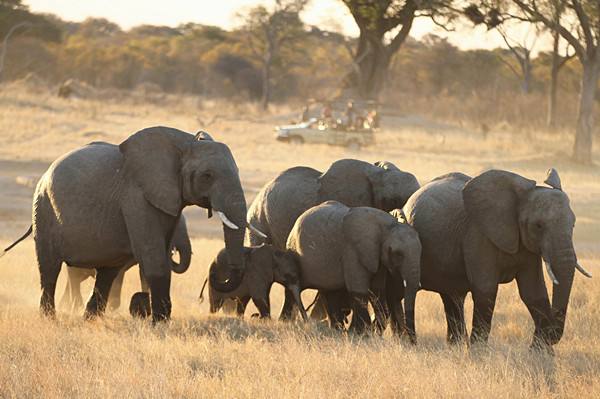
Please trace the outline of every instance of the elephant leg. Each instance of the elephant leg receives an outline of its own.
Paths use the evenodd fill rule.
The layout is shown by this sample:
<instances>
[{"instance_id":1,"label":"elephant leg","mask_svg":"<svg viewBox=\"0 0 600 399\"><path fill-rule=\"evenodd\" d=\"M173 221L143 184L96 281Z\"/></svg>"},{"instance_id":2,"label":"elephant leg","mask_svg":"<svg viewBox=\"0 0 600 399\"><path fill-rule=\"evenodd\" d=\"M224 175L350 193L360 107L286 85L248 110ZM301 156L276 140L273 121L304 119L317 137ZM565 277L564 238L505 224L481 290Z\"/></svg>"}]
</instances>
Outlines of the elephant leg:
<instances>
[{"instance_id":1,"label":"elephant leg","mask_svg":"<svg viewBox=\"0 0 600 399\"><path fill-rule=\"evenodd\" d=\"M326 295L323 295L320 291L317 292L314 304L310 313L310 319L317 321L322 321L327 318L328 310Z\"/></svg>"},{"instance_id":2,"label":"elephant leg","mask_svg":"<svg viewBox=\"0 0 600 399\"><path fill-rule=\"evenodd\" d=\"M471 291L474 304L473 313L472 330L471 332L470 343L475 344L479 342L487 342L491 328L491 324L497 295L498 285L496 285L488 290L483 290L475 288Z\"/></svg>"},{"instance_id":3,"label":"elephant leg","mask_svg":"<svg viewBox=\"0 0 600 399\"><path fill-rule=\"evenodd\" d=\"M386 282L388 278L387 274L388 272L384 268L380 268L371 282L371 287L369 299L375 315L375 328L378 334L382 335L386 328L390 317L390 311L386 295Z\"/></svg>"},{"instance_id":4,"label":"elephant leg","mask_svg":"<svg viewBox=\"0 0 600 399\"><path fill-rule=\"evenodd\" d=\"M70 309L73 301L71 295L71 286L70 277L67 277L67 279L64 292L59 303L59 307L64 309L68 308Z\"/></svg>"},{"instance_id":5,"label":"elephant leg","mask_svg":"<svg viewBox=\"0 0 600 399\"><path fill-rule=\"evenodd\" d=\"M347 302L347 294L345 290L337 290L339 291L322 292L318 295L322 295L325 303L327 307L327 316L329 320L330 327L337 330L343 330L345 317L344 309Z\"/></svg>"},{"instance_id":6,"label":"elephant leg","mask_svg":"<svg viewBox=\"0 0 600 399\"><path fill-rule=\"evenodd\" d=\"M296 314L297 308L295 300L292 291L286 288L285 291L285 297L283 306L280 314L279 321L289 321L294 319Z\"/></svg>"},{"instance_id":7,"label":"elephant leg","mask_svg":"<svg viewBox=\"0 0 600 399\"><path fill-rule=\"evenodd\" d=\"M363 334L369 332L371 325L371 320L370 315L368 309L368 294L354 293L350 293L352 301L353 307L353 312L352 321L348 331L358 334Z\"/></svg>"},{"instance_id":8,"label":"elephant leg","mask_svg":"<svg viewBox=\"0 0 600 399\"><path fill-rule=\"evenodd\" d=\"M249 296L245 296L243 297L237 298L235 302L236 304L236 313L238 317L243 317L248 303L250 299L250 297Z\"/></svg>"},{"instance_id":9,"label":"elephant leg","mask_svg":"<svg viewBox=\"0 0 600 399\"><path fill-rule=\"evenodd\" d=\"M516 277L519 293L522 300L526 306L533 320L535 328L531 348L546 348L552 344L551 336L552 332L553 322L551 307L542 271L541 260L538 258L535 265L528 265L517 273Z\"/></svg>"},{"instance_id":10,"label":"elephant leg","mask_svg":"<svg viewBox=\"0 0 600 399\"><path fill-rule=\"evenodd\" d=\"M218 293L210 287L209 288L209 311L210 313L214 313L218 312L221 308L223 304L224 301L220 294Z\"/></svg>"},{"instance_id":11,"label":"elephant leg","mask_svg":"<svg viewBox=\"0 0 600 399\"><path fill-rule=\"evenodd\" d=\"M445 294L440 294L443 302L447 323L447 341L451 344L457 344L461 342L466 342L467 333L464 312L464 303L466 294L453 295Z\"/></svg>"},{"instance_id":12,"label":"elephant leg","mask_svg":"<svg viewBox=\"0 0 600 399\"><path fill-rule=\"evenodd\" d=\"M62 260L53 249L52 245L49 241L36 239L36 252L42 292L40 300L40 312L44 315L52 318L56 315L55 302L55 293L57 281L62 265Z\"/></svg>"},{"instance_id":13,"label":"elephant leg","mask_svg":"<svg viewBox=\"0 0 600 399\"><path fill-rule=\"evenodd\" d=\"M81 292L81 284L86 278L82 279L75 275L73 279L69 278L70 282L70 288L71 308L71 312L74 313L78 311L82 308L83 304L83 298Z\"/></svg>"},{"instance_id":14,"label":"elephant leg","mask_svg":"<svg viewBox=\"0 0 600 399\"><path fill-rule=\"evenodd\" d=\"M139 275L141 290L143 292L149 293L150 290L149 287L148 283L143 274L142 268L140 266L139 269Z\"/></svg>"},{"instance_id":15,"label":"elephant leg","mask_svg":"<svg viewBox=\"0 0 600 399\"><path fill-rule=\"evenodd\" d=\"M237 313L237 308L239 301L238 299L230 298L224 298L222 301L220 308L222 309L225 314L230 314Z\"/></svg>"},{"instance_id":16,"label":"elephant leg","mask_svg":"<svg viewBox=\"0 0 600 399\"><path fill-rule=\"evenodd\" d=\"M113 282L120 270L119 268L109 267L111 268L96 268L96 277L95 284L92 295L87 303L84 315L85 319L91 319L97 316L101 316L105 310L109 293Z\"/></svg>"},{"instance_id":17,"label":"elephant leg","mask_svg":"<svg viewBox=\"0 0 600 399\"><path fill-rule=\"evenodd\" d=\"M270 319L270 302L268 296L266 297L254 298L255 297L252 298L253 302L259 311L261 320L262 319Z\"/></svg>"},{"instance_id":18,"label":"elephant leg","mask_svg":"<svg viewBox=\"0 0 600 399\"><path fill-rule=\"evenodd\" d=\"M128 267L123 267L125 268L121 268L112 284L109 294L108 301L108 306L111 311L117 310L120 306L120 302L122 290L124 279L124 275Z\"/></svg>"}]
</instances>

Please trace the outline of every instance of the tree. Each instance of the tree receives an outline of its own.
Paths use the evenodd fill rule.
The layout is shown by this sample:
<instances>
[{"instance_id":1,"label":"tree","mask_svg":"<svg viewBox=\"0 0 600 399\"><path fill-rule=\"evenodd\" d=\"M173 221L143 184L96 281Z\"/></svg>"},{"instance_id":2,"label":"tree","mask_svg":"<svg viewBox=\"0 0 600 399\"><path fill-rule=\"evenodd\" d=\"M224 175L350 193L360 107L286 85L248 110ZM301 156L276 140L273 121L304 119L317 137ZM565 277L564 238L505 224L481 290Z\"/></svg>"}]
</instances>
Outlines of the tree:
<instances>
[{"instance_id":1,"label":"tree","mask_svg":"<svg viewBox=\"0 0 600 399\"><path fill-rule=\"evenodd\" d=\"M551 58L551 77L548 94L548 103L547 126L552 129L556 127L556 111L557 105L558 79L559 73L566 63L575 56L575 53L570 53L571 46L567 43L564 57L560 53L560 48L561 36L559 30L555 28L551 29L553 44ZM553 21L558 24L564 11L564 2L560 0L553 0L551 3L552 9Z\"/></svg>"},{"instance_id":2,"label":"tree","mask_svg":"<svg viewBox=\"0 0 600 399\"><path fill-rule=\"evenodd\" d=\"M352 96L357 96L364 99L377 99L383 87L392 58L408 37L414 21L417 17L430 17L437 25L445 25L457 15L452 6L453 0L342 0L352 15L360 31L356 49L353 55L355 67L348 74L344 82L344 88L348 90Z\"/></svg>"},{"instance_id":3,"label":"tree","mask_svg":"<svg viewBox=\"0 0 600 399\"><path fill-rule=\"evenodd\" d=\"M536 32L533 40L528 41L529 31L526 35L522 42L518 42L510 38L508 33L503 26L498 26L497 31L501 36L513 58L518 62L519 70L515 69L511 63L507 61L501 56L500 59L521 81L521 89L524 94L529 94L533 77L533 73L532 52L535 47L538 37Z\"/></svg>"},{"instance_id":4,"label":"tree","mask_svg":"<svg viewBox=\"0 0 600 399\"><path fill-rule=\"evenodd\" d=\"M597 92L598 79L600 74L600 2L596 0L510 0L500 1L496 0L492 2L485 1L480 3L482 10L478 12L485 17L483 22L487 22L492 15L496 16L500 15L500 20L516 19L542 25L553 31L557 31L560 35L574 50L583 70L580 87L579 104L575 137L572 156L575 161L586 164L592 164L592 150L594 127L594 109ZM557 15L556 8L560 6L561 12Z\"/></svg>"},{"instance_id":5,"label":"tree","mask_svg":"<svg viewBox=\"0 0 600 399\"><path fill-rule=\"evenodd\" d=\"M263 108L267 109L271 100L272 74L273 65L280 58L284 46L288 46L304 32L304 25L300 18L299 14L307 4L309 0L276 0L274 8L270 10L263 6L253 7L244 18L244 24L242 28L243 37L254 57L259 62L262 72L262 92L261 103Z\"/></svg>"},{"instance_id":6,"label":"tree","mask_svg":"<svg viewBox=\"0 0 600 399\"><path fill-rule=\"evenodd\" d=\"M57 41L60 39L60 31L51 23L41 15L33 14L29 12L27 6L23 5L21 0L0 0L0 38L2 38L2 47L0 51L0 79L4 67L9 41L12 36L20 33L27 32L46 40Z\"/></svg>"}]
</instances>

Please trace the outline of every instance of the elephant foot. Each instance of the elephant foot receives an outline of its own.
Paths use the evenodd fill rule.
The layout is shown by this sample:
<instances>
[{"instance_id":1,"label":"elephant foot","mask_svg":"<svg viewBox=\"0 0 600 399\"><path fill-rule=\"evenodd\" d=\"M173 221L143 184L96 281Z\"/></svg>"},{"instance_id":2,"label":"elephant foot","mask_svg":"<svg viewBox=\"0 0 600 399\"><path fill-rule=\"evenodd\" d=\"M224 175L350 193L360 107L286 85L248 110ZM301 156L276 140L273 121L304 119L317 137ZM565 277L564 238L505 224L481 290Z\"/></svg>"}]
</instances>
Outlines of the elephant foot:
<instances>
[{"instance_id":1,"label":"elephant foot","mask_svg":"<svg viewBox=\"0 0 600 399\"><path fill-rule=\"evenodd\" d=\"M84 320L92 320L98 317L100 317L104 314L105 304L100 303L98 295L94 294L87 303L86 308L84 314Z\"/></svg>"},{"instance_id":2,"label":"elephant foot","mask_svg":"<svg viewBox=\"0 0 600 399\"><path fill-rule=\"evenodd\" d=\"M148 318L151 314L150 296L149 293L143 292L136 292L132 297L130 302L129 311L132 317L137 318Z\"/></svg>"},{"instance_id":3,"label":"elephant foot","mask_svg":"<svg viewBox=\"0 0 600 399\"><path fill-rule=\"evenodd\" d=\"M56 312L54 308L48 307L41 305L39 311L40 309L40 314L41 316L46 318L52 320L56 319Z\"/></svg>"}]
</instances>

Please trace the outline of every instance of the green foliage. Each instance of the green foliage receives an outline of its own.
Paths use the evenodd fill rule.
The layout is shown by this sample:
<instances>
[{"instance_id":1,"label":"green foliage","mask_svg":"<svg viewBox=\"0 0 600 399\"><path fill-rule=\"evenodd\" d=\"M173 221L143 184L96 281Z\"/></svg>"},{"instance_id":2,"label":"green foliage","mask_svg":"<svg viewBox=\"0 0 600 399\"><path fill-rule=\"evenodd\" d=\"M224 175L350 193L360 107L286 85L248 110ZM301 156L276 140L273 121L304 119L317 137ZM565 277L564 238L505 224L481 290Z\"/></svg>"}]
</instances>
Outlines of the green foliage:
<instances>
[{"instance_id":1,"label":"green foliage","mask_svg":"<svg viewBox=\"0 0 600 399\"><path fill-rule=\"evenodd\" d=\"M61 36L61 30L43 15L31 13L21 0L0 0L0 39L4 38L13 27L23 23L27 23L27 25L15 32L15 35L24 35L33 36L48 41L60 42Z\"/></svg>"},{"instance_id":2,"label":"green foliage","mask_svg":"<svg viewBox=\"0 0 600 399\"><path fill-rule=\"evenodd\" d=\"M259 100L263 87L263 61L260 56L266 42L259 34L259 20L264 22L267 14L257 9L248 23L237 29L227 31L217 27L191 23L173 27L143 25L126 31L107 20L89 19L80 23L66 22L54 16L40 16L58 29L62 38L62 42L48 42L41 37L29 34L12 37L2 80L20 79L32 72L54 84L73 78L101 88L108 87L130 90L147 83L172 93L193 93L207 96ZM407 102L438 96L461 98L488 93L507 93L512 96L520 94L520 82L500 60L498 51L478 50L462 51L444 39L431 35L418 42L409 37L390 65L382 99L395 103L401 99L404 108ZM336 94L346 73L353 68L352 49L359 41L340 34L304 26L297 16L285 15L272 24L285 28L291 39L283 41L272 61L271 71L272 101L304 101L310 98L327 99ZM542 54L533 60L536 85L531 90L541 96L546 90L550 68L547 55ZM581 67L574 61L567 64L561 74L561 90L573 94L578 90ZM249 44L249 39L253 41L256 53Z\"/></svg>"}]
</instances>

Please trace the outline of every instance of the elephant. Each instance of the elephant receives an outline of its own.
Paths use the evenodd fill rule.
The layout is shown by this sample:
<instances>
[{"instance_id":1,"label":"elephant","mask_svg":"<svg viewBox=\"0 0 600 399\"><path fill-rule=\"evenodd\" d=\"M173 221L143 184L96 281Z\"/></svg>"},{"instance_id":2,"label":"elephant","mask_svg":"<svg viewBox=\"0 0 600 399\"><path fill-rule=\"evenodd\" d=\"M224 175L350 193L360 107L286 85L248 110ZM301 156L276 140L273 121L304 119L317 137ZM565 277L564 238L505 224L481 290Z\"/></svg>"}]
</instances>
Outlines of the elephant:
<instances>
[{"instance_id":1,"label":"elephant","mask_svg":"<svg viewBox=\"0 0 600 399\"><path fill-rule=\"evenodd\" d=\"M250 298L259 311L260 318L270 318L270 301L269 297L271 288L274 281L295 292L300 293L296 287L300 280L299 269L293 258L289 259L292 255L269 244L263 244L256 247L245 247L245 269L242 282L235 290L228 292L220 292L209 284L209 293L210 313L218 312L226 298L236 300L236 314L242 318ZM209 268L209 274L227 274L226 250L222 249L212 262ZM306 317L306 313L302 307L299 295L295 299L296 303L301 309L303 316ZM202 288L199 299L203 302L203 293L209 278L207 277Z\"/></svg>"},{"instance_id":2,"label":"elephant","mask_svg":"<svg viewBox=\"0 0 600 399\"><path fill-rule=\"evenodd\" d=\"M368 310L369 295L374 277L382 271L389 271L402 287L406 286L404 295L407 330L412 342L416 340L414 317L415 298L420 286L420 268L421 246L418 234L415 229L408 225L400 222L386 211L368 207L349 207L337 201L327 201L304 212L296 221L286 243L287 250L295 254L300 270L300 285L285 289L293 295L286 295L283 313L289 313L292 307L287 298L300 296L293 289L318 289L326 298L327 307L331 328L342 328L344 316L341 311L340 301L346 291L351 298L353 315L350 330L361 334L369 329L371 320Z\"/></svg>"},{"instance_id":3,"label":"elephant","mask_svg":"<svg viewBox=\"0 0 600 399\"><path fill-rule=\"evenodd\" d=\"M284 249L290 232L297 218L306 210L328 200L334 200L351 207L366 206L381 209L387 212L403 206L408 199L420 186L415 176L398 168L390 162L380 161L374 164L354 159L342 159L333 163L325 173L306 167L294 167L283 172L263 187L249 207L248 221L267 235L270 242L278 248ZM324 314L325 306L322 300L318 299L311 315L317 318ZM261 236L249 230L249 240L251 245L257 245L265 241Z\"/></svg>"},{"instance_id":4,"label":"elephant","mask_svg":"<svg viewBox=\"0 0 600 399\"><path fill-rule=\"evenodd\" d=\"M575 216L569 205L569 198L562 189L558 173L551 169L545 182L549 186L537 186L536 182L511 172L500 170L489 170L472 178L461 173L451 173L437 178L422 187L409 199L403 209L408 223L418 231L422 244L421 283L423 289L439 293L443 302L447 323L447 341L451 343L468 342L464 314L464 301L467 293L471 291L474 307L470 344L488 342L498 286L516 279L519 293L533 320L535 327L531 347L552 350L552 346L559 342L563 334L566 315L575 268L590 278L591 275L578 265L572 239ZM546 270L553 283L552 303L550 303L543 276L542 259L546 264Z\"/></svg>"},{"instance_id":5,"label":"elephant","mask_svg":"<svg viewBox=\"0 0 600 399\"><path fill-rule=\"evenodd\" d=\"M231 275L224 281L213 281L230 289L240 284L244 266L243 243L245 233L247 208L237 166L229 148L203 132L194 135L177 129L159 126L147 128L137 132L118 145L101 142L95 142L73 151L54 161L37 184L33 198L32 225L26 234L6 249L4 253L33 232L42 290L40 305L41 313L51 317L55 316L55 296L56 282L63 262L70 266L96 269L95 287L84 314L87 319L103 314L111 285L121 268L132 263L139 263L150 290L153 323L170 319L171 309L170 288L171 266L169 254L169 244L183 209L189 205L196 205L207 209L210 217L214 209L223 223L224 238Z\"/></svg>"},{"instance_id":6,"label":"elephant","mask_svg":"<svg viewBox=\"0 0 600 399\"><path fill-rule=\"evenodd\" d=\"M171 270L178 274L184 273L189 267L191 262L192 250L191 243L188 235L185 218L182 214L176 228L171 243ZM67 266L68 277L64 292L61 301L61 307L70 307L73 311L80 308L83 304L80 286L82 282L89 278L94 278L96 273L94 269L78 268ZM121 297L121 291L125 272L136 264L132 263L123 267L115 279L110 290L107 305L112 310L119 309ZM148 293L149 289L140 268L140 281L142 292ZM179 253L179 262L172 258L175 253ZM134 311L132 315L139 315L147 312Z\"/></svg>"}]
</instances>

